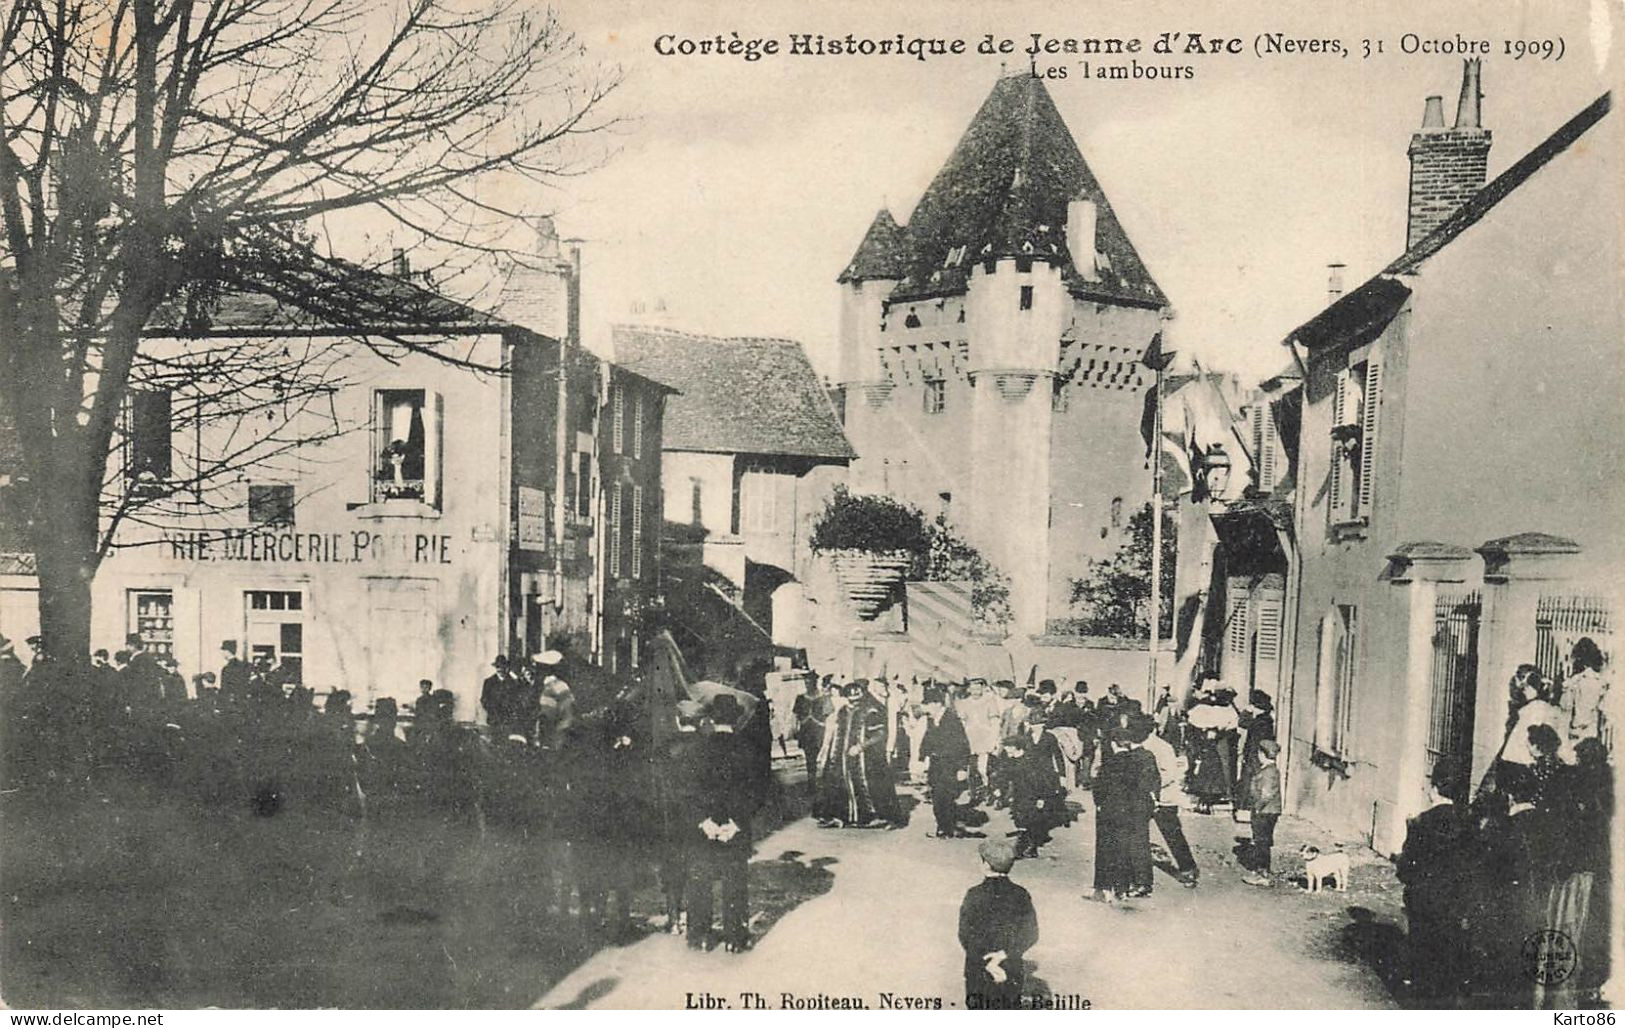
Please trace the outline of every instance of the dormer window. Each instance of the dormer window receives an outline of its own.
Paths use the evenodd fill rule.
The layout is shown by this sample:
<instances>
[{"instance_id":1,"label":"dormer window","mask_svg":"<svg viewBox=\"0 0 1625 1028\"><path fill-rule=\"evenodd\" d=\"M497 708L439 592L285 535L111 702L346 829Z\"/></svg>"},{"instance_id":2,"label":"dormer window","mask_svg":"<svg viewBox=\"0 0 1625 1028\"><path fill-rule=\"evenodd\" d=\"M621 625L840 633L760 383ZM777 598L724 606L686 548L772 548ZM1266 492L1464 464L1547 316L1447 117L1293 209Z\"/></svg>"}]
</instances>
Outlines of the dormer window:
<instances>
[{"instance_id":1,"label":"dormer window","mask_svg":"<svg viewBox=\"0 0 1625 1028\"><path fill-rule=\"evenodd\" d=\"M958 267L963 261L967 252L967 246L962 244L951 249L948 253L944 261L944 267L949 268Z\"/></svg>"}]
</instances>

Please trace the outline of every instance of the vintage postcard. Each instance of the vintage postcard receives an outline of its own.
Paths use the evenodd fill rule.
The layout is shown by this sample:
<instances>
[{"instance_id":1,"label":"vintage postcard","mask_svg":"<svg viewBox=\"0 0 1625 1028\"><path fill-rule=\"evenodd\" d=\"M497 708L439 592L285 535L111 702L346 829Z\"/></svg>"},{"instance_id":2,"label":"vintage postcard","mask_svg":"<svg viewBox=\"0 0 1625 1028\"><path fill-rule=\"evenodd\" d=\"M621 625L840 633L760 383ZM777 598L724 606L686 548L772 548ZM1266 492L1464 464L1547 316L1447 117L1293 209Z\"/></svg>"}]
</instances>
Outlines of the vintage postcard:
<instances>
[{"instance_id":1,"label":"vintage postcard","mask_svg":"<svg viewBox=\"0 0 1625 1028\"><path fill-rule=\"evenodd\" d=\"M1625 568L1624 115L1611 109L1625 14L1619 3L788 2L541 0L7 0L0 23L0 992L9 1009L584 1009L689 1010L1526 1009L1608 1025L1621 998L1620 832L1614 809L1625 695L1617 663Z\"/></svg>"}]
</instances>

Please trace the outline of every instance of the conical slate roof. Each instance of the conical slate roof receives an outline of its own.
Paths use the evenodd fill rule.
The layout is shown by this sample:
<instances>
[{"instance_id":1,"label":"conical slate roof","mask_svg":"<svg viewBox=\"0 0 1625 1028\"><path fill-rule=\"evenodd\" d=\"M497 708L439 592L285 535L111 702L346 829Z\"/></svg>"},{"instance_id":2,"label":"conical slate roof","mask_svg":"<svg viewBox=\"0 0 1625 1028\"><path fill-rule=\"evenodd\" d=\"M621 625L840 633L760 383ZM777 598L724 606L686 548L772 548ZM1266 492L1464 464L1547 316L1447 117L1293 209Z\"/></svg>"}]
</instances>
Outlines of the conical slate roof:
<instances>
[{"instance_id":1,"label":"conical slate roof","mask_svg":"<svg viewBox=\"0 0 1625 1028\"><path fill-rule=\"evenodd\" d=\"M907 254L907 238L905 230L900 227L889 210L882 208L876 215L852 259L837 279L839 283L877 279L895 280L902 278Z\"/></svg>"},{"instance_id":2,"label":"conical slate roof","mask_svg":"<svg viewBox=\"0 0 1625 1028\"><path fill-rule=\"evenodd\" d=\"M1157 307L1167 303L1124 231L1041 80L1025 74L1000 78L916 207L906 227L905 275L891 298L910 299L953 294L964 290L970 265L996 256L1027 256L1059 262L1075 295L1103 301ZM1069 202L1080 197L1094 200L1098 208L1096 249L1105 256L1094 282L1078 276L1064 238Z\"/></svg>"}]
</instances>

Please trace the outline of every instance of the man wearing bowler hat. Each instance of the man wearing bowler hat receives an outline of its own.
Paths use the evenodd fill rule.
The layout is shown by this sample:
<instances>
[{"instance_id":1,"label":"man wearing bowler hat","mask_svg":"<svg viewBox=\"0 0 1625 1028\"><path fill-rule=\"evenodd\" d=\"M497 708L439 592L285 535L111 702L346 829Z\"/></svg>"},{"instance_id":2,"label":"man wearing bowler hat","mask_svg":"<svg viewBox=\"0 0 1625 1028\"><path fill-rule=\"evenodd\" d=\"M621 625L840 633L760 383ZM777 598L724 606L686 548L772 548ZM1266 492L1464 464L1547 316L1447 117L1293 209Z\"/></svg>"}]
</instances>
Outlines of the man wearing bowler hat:
<instances>
[{"instance_id":1,"label":"man wearing bowler hat","mask_svg":"<svg viewBox=\"0 0 1625 1028\"><path fill-rule=\"evenodd\" d=\"M515 684L509 669L509 662L506 655L498 654L492 661L493 673L483 681L481 693L481 705L494 738L503 738L507 733L513 712Z\"/></svg>"}]
</instances>

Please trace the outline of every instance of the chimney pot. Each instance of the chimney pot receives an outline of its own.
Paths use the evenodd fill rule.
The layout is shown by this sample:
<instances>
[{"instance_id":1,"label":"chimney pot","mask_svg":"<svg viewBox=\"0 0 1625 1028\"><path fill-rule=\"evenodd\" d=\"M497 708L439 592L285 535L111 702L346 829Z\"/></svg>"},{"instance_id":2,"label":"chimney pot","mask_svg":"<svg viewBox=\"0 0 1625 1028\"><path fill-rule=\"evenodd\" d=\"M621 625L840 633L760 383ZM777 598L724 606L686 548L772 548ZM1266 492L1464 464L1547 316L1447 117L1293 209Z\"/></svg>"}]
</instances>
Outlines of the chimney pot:
<instances>
[{"instance_id":1,"label":"chimney pot","mask_svg":"<svg viewBox=\"0 0 1625 1028\"><path fill-rule=\"evenodd\" d=\"M1076 271L1084 280L1093 281L1098 279L1096 261L1097 245L1098 209L1094 200L1084 197L1080 197L1071 201L1068 206L1066 232L1066 240Z\"/></svg>"},{"instance_id":2,"label":"chimney pot","mask_svg":"<svg viewBox=\"0 0 1625 1028\"><path fill-rule=\"evenodd\" d=\"M1338 262L1328 263L1328 282L1327 286L1328 298L1328 303L1333 302L1342 296L1345 288L1343 273L1346 265Z\"/></svg>"},{"instance_id":3,"label":"chimney pot","mask_svg":"<svg viewBox=\"0 0 1625 1028\"><path fill-rule=\"evenodd\" d=\"M1464 60L1463 78L1454 128L1460 129L1476 129L1480 127L1482 94L1480 86L1481 61L1477 57Z\"/></svg>"},{"instance_id":4,"label":"chimney pot","mask_svg":"<svg viewBox=\"0 0 1625 1028\"><path fill-rule=\"evenodd\" d=\"M1435 95L1426 97L1424 115L1421 128L1425 131L1432 129L1439 130L1445 129L1442 110L1442 96Z\"/></svg>"}]
</instances>

